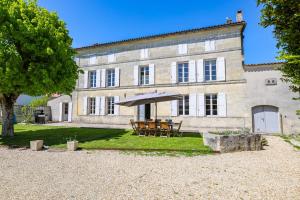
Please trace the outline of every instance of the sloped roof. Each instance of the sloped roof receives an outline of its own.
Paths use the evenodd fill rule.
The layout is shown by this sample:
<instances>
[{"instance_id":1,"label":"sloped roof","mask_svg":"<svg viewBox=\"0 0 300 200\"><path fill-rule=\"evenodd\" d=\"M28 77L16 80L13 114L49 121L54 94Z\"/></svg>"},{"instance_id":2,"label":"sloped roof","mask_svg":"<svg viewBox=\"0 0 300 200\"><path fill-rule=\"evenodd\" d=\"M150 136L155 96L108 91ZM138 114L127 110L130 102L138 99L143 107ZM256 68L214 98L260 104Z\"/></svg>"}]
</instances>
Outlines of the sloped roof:
<instances>
[{"instance_id":1,"label":"sloped roof","mask_svg":"<svg viewBox=\"0 0 300 200\"><path fill-rule=\"evenodd\" d=\"M269 62L271 63L266 63L250 64L244 64L244 69L247 71L259 71L274 70L278 70L280 67L284 62Z\"/></svg>"},{"instance_id":2,"label":"sloped roof","mask_svg":"<svg viewBox=\"0 0 300 200\"><path fill-rule=\"evenodd\" d=\"M236 26L240 25L244 26L243 27L242 31L247 23L244 21L240 22L236 22L232 23L224 24L217 25L204 27L192 29L185 30L167 33L160 34L147 36L140 37L127 39L123 40L115 41L104 43L97 43L92 45L75 48L76 51L87 49L99 47L105 47L118 44L122 44L124 43L137 41L144 40L153 39L161 37L166 37L175 35L179 35L189 33L197 32L201 31L214 29L228 27Z\"/></svg>"}]
</instances>

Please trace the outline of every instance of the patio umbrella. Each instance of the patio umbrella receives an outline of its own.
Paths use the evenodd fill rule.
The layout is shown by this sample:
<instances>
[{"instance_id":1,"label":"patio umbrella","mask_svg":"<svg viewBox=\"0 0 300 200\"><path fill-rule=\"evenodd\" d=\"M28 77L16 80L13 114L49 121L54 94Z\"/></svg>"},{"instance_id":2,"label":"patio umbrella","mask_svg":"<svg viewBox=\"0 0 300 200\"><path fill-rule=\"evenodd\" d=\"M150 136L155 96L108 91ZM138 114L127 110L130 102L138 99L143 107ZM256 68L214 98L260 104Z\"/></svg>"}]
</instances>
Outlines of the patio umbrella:
<instances>
[{"instance_id":1,"label":"patio umbrella","mask_svg":"<svg viewBox=\"0 0 300 200\"><path fill-rule=\"evenodd\" d=\"M136 106L151 103L155 103L155 119L157 119L157 102L162 102L176 100L182 99L182 95L178 94L163 92L155 92L151 93L148 93L134 96L126 98L124 101L116 102L117 105L132 107L130 106Z\"/></svg>"}]
</instances>

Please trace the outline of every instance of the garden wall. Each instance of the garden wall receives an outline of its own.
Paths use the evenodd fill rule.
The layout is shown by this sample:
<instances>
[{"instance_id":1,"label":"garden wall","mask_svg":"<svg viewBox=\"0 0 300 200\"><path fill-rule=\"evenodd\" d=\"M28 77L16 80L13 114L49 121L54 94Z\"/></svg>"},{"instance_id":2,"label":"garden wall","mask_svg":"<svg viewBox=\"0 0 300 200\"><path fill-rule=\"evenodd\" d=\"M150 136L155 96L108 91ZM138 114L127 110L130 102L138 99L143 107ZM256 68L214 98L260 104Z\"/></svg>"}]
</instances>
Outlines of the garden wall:
<instances>
[{"instance_id":1,"label":"garden wall","mask_svg":"<svg viewBox=\"0 0 300 200\"><path fill-rule=\"evenodd\" d=\"M208 132L203 134L204 145L208 146L214 151L223 153L227 152L240 151L248 151L261 150L262 148L262 136L259 134L248 134L228 135L222 135L210 133L209 134Z\"/></svg>"}]
</instances>

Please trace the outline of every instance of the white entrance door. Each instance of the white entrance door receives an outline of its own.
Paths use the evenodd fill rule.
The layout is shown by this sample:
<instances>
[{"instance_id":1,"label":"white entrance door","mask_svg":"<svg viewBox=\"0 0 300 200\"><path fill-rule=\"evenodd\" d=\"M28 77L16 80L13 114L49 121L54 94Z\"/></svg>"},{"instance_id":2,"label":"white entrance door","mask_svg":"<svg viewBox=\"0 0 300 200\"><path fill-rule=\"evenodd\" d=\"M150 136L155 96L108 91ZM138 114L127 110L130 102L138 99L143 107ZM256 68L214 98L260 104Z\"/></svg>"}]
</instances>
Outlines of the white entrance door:
<instances>
[{"instance_id":1,"label":"white entrance door","mask_svg":"<svg viewBox=\"0 0 300 200\"><path fill-rule=\"evenodd\" d=\"M279 127L279 119L278 108L271 106L258 106L253 109L254 130L255 132L272 133L278 133L280 132Z\"/></svg>"}]
</instances>

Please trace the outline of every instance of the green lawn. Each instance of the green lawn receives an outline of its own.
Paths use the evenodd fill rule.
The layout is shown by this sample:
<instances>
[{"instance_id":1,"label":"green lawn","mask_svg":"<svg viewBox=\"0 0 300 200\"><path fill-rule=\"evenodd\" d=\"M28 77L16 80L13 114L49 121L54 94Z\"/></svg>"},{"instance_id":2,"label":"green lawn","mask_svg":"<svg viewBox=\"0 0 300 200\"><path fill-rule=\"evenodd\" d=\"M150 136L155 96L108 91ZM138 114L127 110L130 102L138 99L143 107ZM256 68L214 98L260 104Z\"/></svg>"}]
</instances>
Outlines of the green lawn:
<instances>
[{"instance_id":1,"label":"green lawn","mask_svg":"<svg viewBox=\"0 0 300 200\"><path fill-rule=\"evenodd\" d=\"M34 125L15 125L15 136L12 138L4 138L0 137L0 145L14 145L22 147L29 146L29 141L40 139L44 140L44 144L51 147L62 148L66 148L66 144L67 138L75 138L79 141L81 149L112 149L135 150L173 150L191 152L196 152L199 154L206 154L212 152L209 148L204 146L202 138L199 134L194 134L190 133L186 134L182 137L160 138L162 137L141 137L133 135L130 130L118 129L106 129L84 128L74 128L58 127Z\"/></svg>"}]
</instances>

